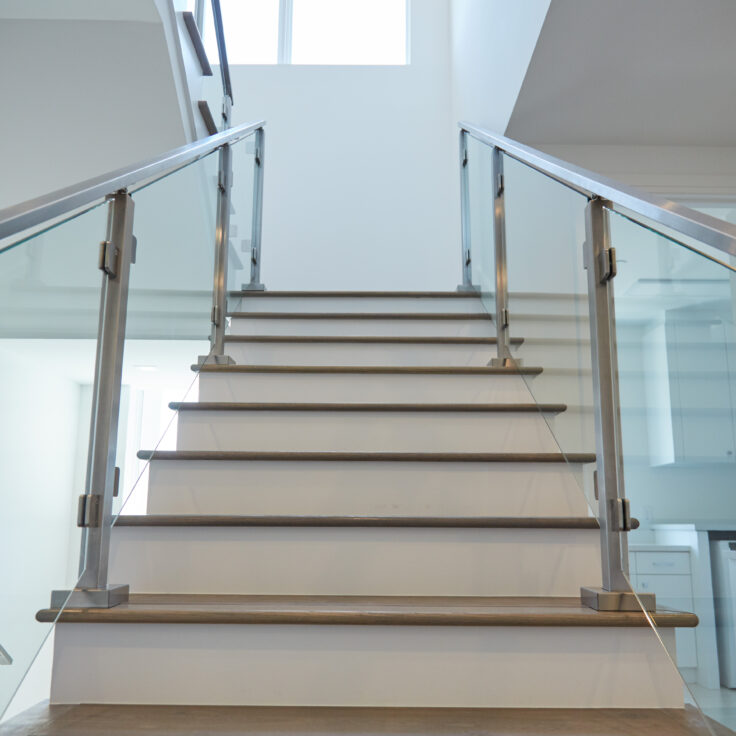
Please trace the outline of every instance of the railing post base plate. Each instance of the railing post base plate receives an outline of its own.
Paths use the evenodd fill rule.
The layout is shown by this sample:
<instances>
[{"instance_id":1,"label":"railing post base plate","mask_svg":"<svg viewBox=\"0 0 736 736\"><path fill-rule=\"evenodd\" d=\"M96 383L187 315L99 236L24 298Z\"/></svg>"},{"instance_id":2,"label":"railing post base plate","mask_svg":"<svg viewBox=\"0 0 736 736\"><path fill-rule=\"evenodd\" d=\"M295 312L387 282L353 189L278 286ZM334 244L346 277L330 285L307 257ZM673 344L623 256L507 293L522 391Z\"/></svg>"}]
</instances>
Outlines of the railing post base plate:
<instances>
[{"instance_id":1,"label":"railing post base plate","mask_svg":"<svg viewBox=\"0 0 736 736\"><path fill-rule=\"evenodd\" d=\"M235 361L233 358L227 355L209 355L205 356L198 356L197 366L210 365L234 365Z\"/></svg>"},{"instance_id":2,"label":"railing post base plate","mask_svg":"<svg viewBox=\"0 0 736 736\"><path fill-rule=\"evenodd\" d=\"M456 291L459 292L469 293L471 292L475 293L479 293L479 289L477 286L470 284L461 284L457 286Z\"/></svg>"},{"instance_id":3,"label":"railing post base plate","mask_svg":"<svg viewBox=\"0 0 736 736\"><path fill-rule=\"evenodd\" d=\"M104 588L74 589L73 591L61 590L52 591L50 609L60 609L64 607L73 608L112 608L129 600L129 585L113 585Z\"/></svg>"},{"instance_id":4,"label":"railing post base plate","mask_svg":"<svg viewBox=\"0 0 736 736\"><path fill-rule=\"evenodd\" d=\"M587 587L581 587L581 601L583 605L598 611L640 611L642 606L648 611L656 611L656 598L654 593L643 593L635 594L631 592L607 591L601 588Z\"/></svg>"},{"instance_id":5,"label":"railing post base plate","mask_svg":"<svg viewBox=\"0 0 736 736\"><path fill-rule=\"evenodd\" d=\"M242 285L242 291L265 291L266 289L265 285L261 283L250 283Z\"/></svg>"},{"instance_id":6,"label":"railing post base plate","mask_svg":"<svg viewBox=\"0 0 736 736\"><path fill-rule=\"evenodd\" d=\"M512 368L519 367L523 364L523 360L516 358L500 358L496 357L491 359L489 366L495 368Z\"/></svg>"}]
</instances>

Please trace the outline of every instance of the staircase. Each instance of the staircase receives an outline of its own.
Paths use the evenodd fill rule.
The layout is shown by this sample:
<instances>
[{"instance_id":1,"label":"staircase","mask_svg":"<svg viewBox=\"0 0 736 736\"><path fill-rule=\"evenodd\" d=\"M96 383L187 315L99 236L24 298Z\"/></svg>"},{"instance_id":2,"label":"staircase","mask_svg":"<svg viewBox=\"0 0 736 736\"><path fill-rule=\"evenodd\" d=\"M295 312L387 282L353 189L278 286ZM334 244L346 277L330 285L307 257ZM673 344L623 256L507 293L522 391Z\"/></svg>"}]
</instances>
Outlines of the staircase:
<instances>
[{"instance_id":1,"label":"staircase","mask_svg":"<svg viewBox=\"0 0 736 736\"><path fill-rule=\"evenodd\" d=\"M110 580L130 583L130 602L111 608L66 608L56 628L51 703L404 708L502 708L533 726L543 709L641 709L625 733L686 733L682 681L642 612L599 612L580 605L580 587L601 584L600 533L580 486L596 455L585 451L563 458L546 423L567 410L563 403L535 404L525 382L541 374L545 366L488 367L495 352L495 327L475 293L244 292L235 297L225 351L236 364L199 366L199 401L178 404L177 450L168 452L140 451L150 462L147 516L121 516L112 532ZM652 614L668 647L674 647L674 628L696 626L695 615L664 610ZM381 731L387 712L353 710L379 720L353 720ZM625 723L624 711L588 711L608 723ZM37 619L52 621L57 611L42 610ZM650 716L661 730L641 731ZM468 733L480 722L468 719Z\"/></svg>"}]
</instances>

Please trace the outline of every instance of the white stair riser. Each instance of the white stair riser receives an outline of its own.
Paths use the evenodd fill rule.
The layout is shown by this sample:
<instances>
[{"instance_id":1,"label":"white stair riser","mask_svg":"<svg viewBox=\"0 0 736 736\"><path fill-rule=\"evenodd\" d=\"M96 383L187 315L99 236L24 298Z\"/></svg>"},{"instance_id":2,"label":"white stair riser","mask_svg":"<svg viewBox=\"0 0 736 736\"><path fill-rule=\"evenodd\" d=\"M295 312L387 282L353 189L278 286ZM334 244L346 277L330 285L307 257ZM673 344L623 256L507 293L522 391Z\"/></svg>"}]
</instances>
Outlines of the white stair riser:
<instances>
[{"instance_id":1,"label":"white stair riser","mask_svg":"<svg viewBox=\"0 0 736 736\"><path fill-rule=\"evenodd\" d=\"M654 634L646 628L601 628L243 625L143 624L58 624L56 630L51 703L123 703L189 705L479 707L683 708L683 683ZM668 644L672 642L672 629L660 632Z\"/></svg>"},{"instance_id":2,"label":"white stair riser","mask_svg":"<svg viewBox=\"0 0 736 736\"><path fill-rule=\"evenodd\" d=\"M322 514L379 516L383 515L434 516L588 516L588 510L582 491L582 466L568 466L560 464L476 463L279 462L189 461L153 460L150 467L148 494L148 514L268 515L273 514L318 515Z\"/></svg>"},{"instance_id":3,"label":"white stair riser","mask_svg":"<svg viewBox=\"0 0 736 736\"><path fill-rule=\"evenodd\" d=\"M555 440L564 451L585 452L595 452L595 428L594 413L592 408L581 409L573 408L550 419L550 424ZM630 410L622 407L621 414L623 433L623 447L626 463L642 458L647 465L651 464L649 442L647 428L647 414L642 410ZM724 417L724 436L729 427Z\"/></svg>"},{"instance_id":4,"label":"white stair riser","mask_svg":"<svg viewBox=\"0 0 736 736\"><path fill-rule=\"evenodd\" d=\"M520 337L532 339L537 338L556 338L582 340L590 340L589 324L588 320L582 320L575 318L568 318L542 314L517 314L511 311L509 330L512 337Z\"/></svg>"},{"instance_id":5,"label":"white stair riser","mask_svg":"<svg viewBox=\"0 0 736 736\"><path fill-rule=\"evenodd\" d=\"M279 402L310 402L461 403L529 403L534 401L523 379L517 375L469 375L373 374L223 373L202 373L199 377L199 401Z\"/></svg>"},{"instance_id":6,"label":"white stair riser","mask_svg":"<svg viewBox=\"0 0 736 736\"><path fill-rule=\"evenodd\" d=\"M235 335L308 335L312 336L327 335L358 336L427 336L448 337L452 336L477 337L485 337L494 336L495 330L491 320L483 319L460 320L456 319L409 319L302 319L256 318L232 318L229 333Z\"/></svg>"},{"instance_id":7,"label":"white stair riser","mask_svg":"<svg viewBox=\"0 0 736 736\"><path fill-rule=\"evenodd\" d=\"M521 345L514 346L512 351L515 356L521 358L524 364L543 366L545 370L564 369L583 370L587 380L591 380L591 352L589 342L585 341L581 342L565 340L558 338L532 338L526 337Z\"/></svg>"},{"instance_id":8,"label":"white stair riser","mask_svg":"<svg viewBox=\"0 0 736 736\"><path fill-rule=\"evenodd\" d=\"M128 583L135 592L339 595L416 595L577 596L581 585L600 585L599 530L543 529L473 529L274 527L119 527L112 530L110 581Z\"/></svg>"},{"instance_id":9,"label":"white stair riser","mask_svg":"<svg viewBox=\"0 0 736 736\"><path fill-rule=\"evenodd\" d=\"M527 293L522 295L511 292L509 296L509 309L514 314L535 315L539 314L569 316L588 319L588 297L587 292L576 294L545 294L539 293L535 294Z\"/></svg>"},{"instance_id":10,"label":"white stair riser","mask_svg":"<svg viewBox=\"0 0 736 736\"><path fill-rule=\"evenodd\" d=\"M496 354L496 345L468 345L417 344L413 345L384 343L363 344L359 343L336 344L324 343L265 343L251 342L247 343L227 342L226 353L240 365L301 365L342 366L487 366Z\"/></svg>"},{"instance_id":11,"label":"white stair riser","mask_svg":"<svg viewBox=\"0 0 736 736\"><path fill-rule=\"evenodd\" d=\"M596 453L595 438L595 421L594 412L592 408L581 410L577 409L569 410L559 415L549 418L550 426L556 442L563 451ZM642 438L645 442L642 448L646 446L646 438Z\"/></svg>"},{"instance_id":12,"label":"white stair riser","mask_svg":"<svg viewBox=\"0 0 736 736\"><path fill-rule=\"evenodd\" d=\"M232 311L254 312L319 313L374 313L378 312L397 313L480 313L484 311L480 299L459 297L431 298L363 297L250 297L246 296L241 299L231 300L229 306Z\"/></svg>"},{"instance_id":13,"label":"white stair riser","mask_svg":"<svg viewBox=\"0 0 736 736\"><path fill-rule=\"evenodd\" d=\"M498 413L463 412L363 412L217 411L192 410L180 412L178 416L177 449L182 450L378 451L395 452L557 452L558 448L543 418L538 412Z\"/></svg>"}]
</instances>

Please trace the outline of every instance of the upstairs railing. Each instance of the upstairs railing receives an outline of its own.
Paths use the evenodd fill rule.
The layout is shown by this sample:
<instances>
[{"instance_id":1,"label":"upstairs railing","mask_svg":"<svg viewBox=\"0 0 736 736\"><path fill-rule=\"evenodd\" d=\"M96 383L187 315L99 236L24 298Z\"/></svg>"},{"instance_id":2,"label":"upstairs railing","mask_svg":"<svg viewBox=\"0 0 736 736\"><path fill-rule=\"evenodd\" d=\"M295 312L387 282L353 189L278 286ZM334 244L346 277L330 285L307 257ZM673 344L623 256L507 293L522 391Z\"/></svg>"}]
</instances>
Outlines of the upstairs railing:
<instances>
[{"instance_id":1,"label":"upstairs railing","mask_svg":"<svg viewBox=\"0 0 736 736\"><path fill-rule=\"evenodd\" d=\"M563 269L570 273L583 266L587 282L570 299L587 296L587 303L573 319L576 336L567 339L566 351L578 350L578 354L557 370L583 382L582 361L592 369L592 423L577 433L576 442L587 441L587 434L594 434L596 465L594 482L601 533L602 587L591 586L580 591L584 602L597 609L615 610L640 608L630 585L627 534L632 527L624 480L625 456L622 432L620 378L630 369L619 360L615 287L617 271L616 244L611 238L611 218L616 218L616 226L627 255L621 262L631 275L637 268L652 271L652 261L672 260L685 255L695 262L689 267L720 270L727 284L735 269L728 261L736 254L736 226L577 167L522 144L467 123L460 123L460 150L463 289L479 289L496 303L488 309L494 313L497 330L497 356L493 363L513 366L517 359L512 354L510 334L524 338L524 326L515 321L515 312L509 305L525 274L540 269L543 255L547 264L561 258L569 258ZM584 213L584 241L581 254L576 243L570 243L569 257L552 252L553 224L545 228L545 197L551 193L553 184L576 193L570 205L571 218ZM523 198L523 217L539 221L535 242L524 244L507 232L507 197ZM635 320L643 307L631 297L641 280L642 288L662 288L678 281L667 271L662 278L628 279L626 291L619 287L619 309L625 303ZM530 191L514 184L504 172L504 161L539 178ZM521 269L511 274L507 262L519 247L527 247ZM639 594L641 605L650 610L655 605L654 596ZM660 307L664 313L677 305L671 297ZM661 240L672 251L661 256L656 250ZM559 290L550 275L547 281L549 294ZM479 256L479 238L491 257ZM469 174L470 163L477 165L472 185ZM640 411L662 411L662 407L643 406ZM651 379L666 383L671 377L667 374ZM557 435L558 444L565 451L565 439ZM483 272L474 279L474 264ZM577 387L576 394L586 394L585 387ZM477 151L469 153L471 139ZM572 225L568 239L576 237ZM523 240L530 240L529 227ZM628 445L637 441L627 437Z\"/></svg>"}]
</instances>

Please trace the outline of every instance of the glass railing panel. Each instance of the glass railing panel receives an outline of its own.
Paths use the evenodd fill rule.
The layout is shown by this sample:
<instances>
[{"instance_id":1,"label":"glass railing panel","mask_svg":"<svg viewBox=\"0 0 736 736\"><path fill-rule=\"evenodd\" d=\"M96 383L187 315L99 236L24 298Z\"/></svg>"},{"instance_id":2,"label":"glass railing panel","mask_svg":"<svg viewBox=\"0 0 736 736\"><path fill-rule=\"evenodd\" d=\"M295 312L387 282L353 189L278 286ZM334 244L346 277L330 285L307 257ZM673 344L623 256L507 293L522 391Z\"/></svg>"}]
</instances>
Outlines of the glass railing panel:
<instances>
[{"instance_id":1,"label":"glass railing panel","mask_svg":"<svg viewBox=\"0 0 736 736\"><path fill-rule=\"evenodd\" d=\"M258 258L259 254L253 252L253 229L256 158L256 133L232 147L233 163L233 176L230 215L230 242L228 252L228 312L241 310L242 306L241 292L249 287L251 282L252 260Z\"/></svg>"},{"instance_id":2,"label":"glass railing panel","mask_svg":"<svg viewBox=\"0 0 736 736\"><path fill-rule=\"evenodd\" d=\"M586 198L504 154L503 159L509 311L509 328L512 355L522 366L543 368L539 375L522 375L532 398L538 404L565 404L565 410L556 414L542 412L556 444L565 456L595 452L595 436L593 424L593 396L586 272L583 266ZM569 463L586 496L591 512L598 515L593 485L593 463Z\"/></svg>"},{"instance_id":3,"label":"glass railing panel","mask_svg":"<svg viewBox=\"0 0 736 736\"><path fill-rule=\"evenodd\" d=\"M126 336L124 352L119 441L120 492L113 509L128 514L145 514L147 510L147 461L138 455L142 450L176 450L176 429L175 412L168 404L197 397L196 374L192 369L201 357L209 354L215 250L216 208L218 187L218 151L132 193L134 208L133 233L137 240L136 261L131 267Z\"/></svg>"},{"instance_id":4,"label":"glass railing panel","mask_svg":"<svg viewBox=\"0 0 736 736\"><path fill-rule=\"evenodd\" d=\"M493 149L467 134L467 165L469 221L472 285L479 291L484 308L491 314L495 314L495 293L496 289L493 210L494 206L493 175Z\"/></svg>"},{"instance_id":5,"label":"glass railing panel","mask_svg":"<svg viewBox=\"0 0 736 736\"><path fill-rule=\"evenodd\" d=\"M50 696L52 624L36 622L36 612L49 606L51 590L71 590L78 580L81 532L76 523L78 497L84 492L90 427L89 397L94 375L100 301L103 276L98 267L99 243L106 238L108 205L102 204L11 247L11 240L0 241L0 555L0 715L7 718ZM16 695L16 691L33 662L34 677Z\"/></svg>"},{"instance_id":6,"label":"glass railing panel","mask_svg":"<svg viewBox=\"0 0 736 736\"><path fill-rule=\"evenodd\" d=\"M658 629L692 694L709 717L736 729L736 701L732 688L736 687L736 590L732 583L736 569L736 330L734 320L736 273L730 266L731 257L720 254L725 266L621 216L610 212L611 244L616 250L618 273L613 281L621 413L621 456L626 494L642 526L630 533L628 554L631 586L640 593L655 593L658 605L696 614L697 626Z\"/></svg>"}]
</instances>

